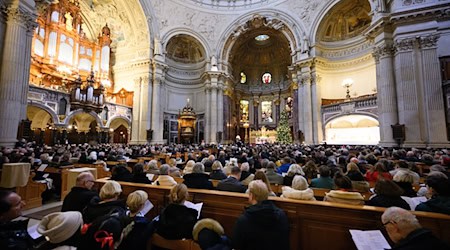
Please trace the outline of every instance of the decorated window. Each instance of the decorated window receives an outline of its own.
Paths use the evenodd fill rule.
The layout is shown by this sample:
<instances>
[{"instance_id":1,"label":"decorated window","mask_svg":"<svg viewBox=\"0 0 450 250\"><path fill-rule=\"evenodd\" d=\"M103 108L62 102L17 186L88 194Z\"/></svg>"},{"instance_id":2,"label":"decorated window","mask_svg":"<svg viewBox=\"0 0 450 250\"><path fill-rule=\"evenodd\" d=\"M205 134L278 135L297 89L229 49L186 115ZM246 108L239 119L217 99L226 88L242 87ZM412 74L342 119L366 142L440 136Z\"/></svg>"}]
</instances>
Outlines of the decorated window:
<instances>
[{"instance_id":1,"label":"decorated window","mask_svg":"<svg viewBox=\"0 0 450 250\"><path fill-rule=\"evenodd\" d=\"M261 118L262 122L273 122L272 111L272 101L264 101L262 102L261 103Z\"/></svg>"},{"instance_id":2,"label":"decorated window","mask_svg":"<svg viewBox=\"0 0 450 250\"><path fill-rule=\"evenodd\" d=\"M262 82L265 84L270 84L272 79L272 75L271 74L267 72L268 73L264 73L262 77Z\"/></svg>"},{"instance_id":3,"label":"decorated window","mask_svg":"<svg viewBox=\"0 0 450 250\"><path fill-rule=\"evenodd\" d=\"M240 111L241 117L240 122L248 122L249 120L249 101L245 100L241 100L240 103Z\"/></svg>"}]
</instances>

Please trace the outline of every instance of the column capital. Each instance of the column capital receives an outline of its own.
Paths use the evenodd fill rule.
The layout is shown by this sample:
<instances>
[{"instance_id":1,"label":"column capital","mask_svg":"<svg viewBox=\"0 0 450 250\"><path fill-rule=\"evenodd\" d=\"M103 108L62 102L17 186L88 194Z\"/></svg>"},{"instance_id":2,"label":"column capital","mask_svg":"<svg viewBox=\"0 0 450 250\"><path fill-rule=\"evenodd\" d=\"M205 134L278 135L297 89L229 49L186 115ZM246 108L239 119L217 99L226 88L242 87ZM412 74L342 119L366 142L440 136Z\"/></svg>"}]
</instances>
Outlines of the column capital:
<instances>
[{"instance_id":1,"label":"column capital","mask_svg":"<svg viewBox=\"0 0 450 250\"><path fill-rule=\"evenodd\" d=\"M440 36L439 34L433 34L426 36L422 36L418 38L419 47L423 49L436 48L438 40L439 40Z\"/></svg>"},{"instance_id":2,"label":"column capital","mask_svg":"<svg viewBox=\"0 0 450 250\"><path fill-rule=\"evenodd\" d=\"M28 34L28 35L32 35L32 34L34 30L37 26L37 22L35 21L37 17L37 15L32 11L20 6L10 6L8 7L3 9L2 11L7 17L7 22L14 22L25 27Z\"/></svg>"},{"instance_id":3,"label":"column capital","mask_svg":"<svg viewBox=\"0 0 450 250\"><path fill-rule=\"evenodd\" d=\"M405 38L403 39L399 39L395 41L393 46L395 50L395 53L412 51L417 40L416 38Z\"/></svg>"},{"instance_id":4,"label":"column capital","mask_svg":"<svg viewBox=\"0 0 450 250\"><path fill-rule=\"evenodd\" d=\"M392 45L386 44L385 43L374 47L373 50L372 54L376 62L378 63L380 58L388 57L393 55L395 51L394 47Z\"/></svg>"}]
</instances>

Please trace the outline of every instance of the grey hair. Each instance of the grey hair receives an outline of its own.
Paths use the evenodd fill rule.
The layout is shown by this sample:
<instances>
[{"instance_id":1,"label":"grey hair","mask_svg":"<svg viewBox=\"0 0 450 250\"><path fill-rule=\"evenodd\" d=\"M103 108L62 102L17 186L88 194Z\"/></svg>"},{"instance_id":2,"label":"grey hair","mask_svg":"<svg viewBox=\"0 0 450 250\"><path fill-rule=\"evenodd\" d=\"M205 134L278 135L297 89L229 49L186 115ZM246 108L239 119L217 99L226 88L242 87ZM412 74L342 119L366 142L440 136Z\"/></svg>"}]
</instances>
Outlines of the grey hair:
<instances>
[{"instance_id":1,"label":"grey hair","mask_svg":"<svg viewBox=\"0 0 450 250\"><path fill-rule=\"evenodd\" d=\"M160 170L160 175L168 175L170 167L168 164L164 164L160 167L159 172Z\"/></svg>"},{"instance_id":2,"label":"grey hair","mask_svg":"<svg viewBox=\"0 0 450 250\"><path fill-rule=\"evenodd\" d=\"M302 176L300 175L296 175L293 179L292 184L292 188L296 189L297 190L306 190L308 187L308 183L306 179Z\"/></svg>"},{"instance_id":3,"label":"grey hair","mask_svg":"<svg viewBox=\"0 0 450 250\"><path fill-rule=\"evenodd\" d=\"M157 160L151 160L148 164L149 169L158 169Z\"/></svg>"},{"instance_id":4,"label":"grey hair","mask_svg":"<svg viewBox=\"0 0 450 250\"><path fill-rule=\"evenodd\" d=\"M413 183L414 181L414 176L410 173L408 171L400 170L394 175L393 180L396 182L408 182Z\"/></svg>"},{"instance_id":5,"label":"grey hair","mask_svg":"<svg viewBox=\"0 0 450 250\"><path fill-rule=\"evenodd\" d=\"M396 207L390 207L386 209L381 218L383 223L391 222L395 222L400 230L407 230L421 228L421 226L415 215L408 211L402 208Z\"/></svg>"},{"instance_id":6,"label":"grey hair","mask_svg":"<svg viewBox=\"0 0 450 250\"><path fill-rule=\"evenodd\" d=\"M245 162L241 164L241 171L247 171L248 173L249 169L249 163L247 162Z\"/></svg>"},{"instance_id":7,"label":"grey hair","mask_svg":"<svg viewBox=\"0 0 450 250\"><path fill-rule=\"evenodd\" d=\"M195 163L195 165L193 167L192 173L204 173L204 165L201 163Z\"/></svg>"},{"instance_id":8,"label":"grey hair","mask_svg":"<svg viewBox=\"0 0 450 250\"><path fill-rule=\"evenodd\" d=\"M297 164L291 164L287 172L287 173L289 176L293 176L297 174L304 175L305 175L305 174L301 166Z\"/></svg>"}]
</instances>

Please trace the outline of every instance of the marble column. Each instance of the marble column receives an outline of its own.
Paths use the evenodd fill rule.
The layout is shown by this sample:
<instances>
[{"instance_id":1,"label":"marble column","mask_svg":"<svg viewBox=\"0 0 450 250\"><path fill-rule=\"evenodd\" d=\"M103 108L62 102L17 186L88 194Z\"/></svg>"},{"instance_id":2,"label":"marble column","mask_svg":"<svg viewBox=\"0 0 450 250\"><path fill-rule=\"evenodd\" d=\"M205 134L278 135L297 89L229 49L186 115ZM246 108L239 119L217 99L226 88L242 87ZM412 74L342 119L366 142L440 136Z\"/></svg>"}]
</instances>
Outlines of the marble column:
<instances>
[{"instance_id":1,"label":"marble column","mask_svg":"<svg viewBox=\"0 0 450 250\"><path fill-rule=\"evenodd\" d=\"M259 100L255 99L253 101L253 105L254 121L255 129L258 130L259 130L259 111L258 113L259 104L260 104Z\"/></svg>"},{"instance_id":2,"label":"marble column","mask_svg":"<svg viewBox=\"0 0 450 250\"><path fill-rule=\"evenodd\" d=\"M312 76L311 81L311 95L312 121L313 143L317 145L323 141L323 132L321 110L321 105L320 78L317 74L315 66L313 66L311 76Z\"/></svg>"},{"instance_id":3,"label":"marble column","mask_svg":"<svg viewBox=\"0 0 450 250\"><path fill-rule=\"evenodd\" d=\"M217 114L218 116L217 121L218 119L217 132L221 133L221 139L220 141L218 137L216 142L220 143L224 141L224 114L225 116L223 93L223 83L220 83L219 81L219 87L217 91Z\"/></svg>"},{"instance_id":4,"label":"marble column","mask_svg":"<svg viewBox=\"0 0 450 250\"><path fill-rule=\"evenodd\" d=\"M302 132L304 133L305 141L306 144L314 144L313 137L313 130L312 121L313 123L312 114L311 89L311 71L310 67L311 65L311 61L301 63L300 67L301 87L300 89L302 93L301 97L303 97L299 101L303 110L302 114L303 116L299 119L301 124L303 124L303 128Z\"/></svg>"},{"instance_id":5,"label":"marble column","mask_svg":"<svg viewBox=\"0 0 450 250\"><path fill-rule=\"evenodd\" d=\"M292 114L293 130L294 138L294 142L299 143L298 130L299 130L298 119L298 109L299 111L298 104L298 84L296 83L294 83L293 90L293 95Z\"/></svg>"},{"instance_id":6,"label":"marble column","mask_svg":"<svg viewBox=\"0 0 450 250\"><path fill-rule=\"evenodd\" d=\"M300 70L297 75L298 82L297 99L297 117L298 131L296 132L300 131L302 132L304 136L305 130L303 118L304 116L303 101L303 95L304 93L303 88L305 87L301 80ZM299 142L301 143L304 142L304 138L299 138Z\"/></svg>"},{"instance_id":7,"label":"marble column","mask_svg":"<svg viewBox=\"0 0 450 250\"><path fill-rule=\"evenodd\" d=\"M152 116L151 121L153 133L152 143L155 144L160 144L164 143L163 138L163 121L160 119L161 115L161 83L162 79L160 77L156 77L154 80L153 85L152 107Z\"/></svg>"},{"instance_id":8,"label":"marble column","mask_svg":"<svg viewBox=\"0 0 450 250\"><path fill-rule=\"evenodd\" d=\"M205 122L204 133L204 139L205 143L209 143L210 139L210 134L211 128L210 130L211 123L211 119L210 115L211 111L211 104L210 106L211 100L211 91L209 85L209 79L207 82L207 87L205 88L206 102L206 109L204 118Z\"/></svg>"},{"instance_id":9,"label":"marble column","mask_svg":"<svg viewBox=\"0 0 450 250\"><path fill-rule=\"evenodd\" d=\"M421 82L423 89L425 119L426 139L427 146L438 147L448 147L448 143L446 134L445 111L442 89L442 84L439 59L437 52L437 42L440 36L436 34L431 34L429 35L421 36L418 40L422 62L420 66L423 73L423 78L425 81Z\"/></svg>"},{"instance_id":10,"label":"marble column","mask_svg":"<svg viewBox=\"0 0 450 250\"><path fill-rule=\"evenodd\" d=\"M426 129L424 128L425 120L424 113L419 110L424 106L422 94L420 90L421 87L416 70L418 69L417 64L416 55L414 51L416 44L416 37L412 38L406 38L397 40L394 45L396 50L395 57L395 72L397 99L399 119L399 123L405 125L406 137L403 145L409 147L425 147L425 142L424 141Z\"/></svg>"},{"instance_id":11,"label":"marble column","mask_svg":"<svg viewBox=\"0 0 450 250\"><path fill-rule=\"evenodd\" d=\"M218 132L217 125L218 127L217 120L218 115L217 110L217 86L213 84L213 80L212 82L211 82L213 86L212 86L210 90L211 92L211 98L210 103L211 107L210 118L210 139L209 143L212 144L217 144L217 130Z\"/></svg>"},{"instance_id":12,"label":"marble column","mask_svg":"<svg viewBox=\"0 0 450 250\"><path fill-rule=\"evenodd\" d=\"M151 113L152 101L147 97L152 97L152 86L149 85L149 79L150 79L148 75L135 77L134 82L133 110L133 115L131 135L131 139L130 143L135 144L143 144L147 143L147 129L151 129Z\"/></svg>"},{"instance_id":13,"label":"marble column","mask_svg":"<svg viewBox=\"0 0 450 250\"><path fill-rule=\"evenodd\" d=\"M4 33L3 52L0 69L0 105L2 108L0 110L0 146L11 146L15 145L19 122L26 117L26 111L29 75L29 71L31 60L31 39L32 33L37 24L35 23L36 16L34 8L34 1L20 1L15 0L6 9L6 28Z\"/></svg>"},{"instance_id":14,"label":"marble column","mask_svg":"<svg viewBox=\"0 0 450 250\"><path fill-rule=\"evenodd\" d=\"M394 72L393 67L393 54L394 50L389 41L385 41L374 48L373 55L375 59L376 65L377 93L377 99L380 134L380 145L389 147L397 145L397 142L393 139L393 135L391 125L398 124L397 96Z\"/></svg>"}]
</instances>

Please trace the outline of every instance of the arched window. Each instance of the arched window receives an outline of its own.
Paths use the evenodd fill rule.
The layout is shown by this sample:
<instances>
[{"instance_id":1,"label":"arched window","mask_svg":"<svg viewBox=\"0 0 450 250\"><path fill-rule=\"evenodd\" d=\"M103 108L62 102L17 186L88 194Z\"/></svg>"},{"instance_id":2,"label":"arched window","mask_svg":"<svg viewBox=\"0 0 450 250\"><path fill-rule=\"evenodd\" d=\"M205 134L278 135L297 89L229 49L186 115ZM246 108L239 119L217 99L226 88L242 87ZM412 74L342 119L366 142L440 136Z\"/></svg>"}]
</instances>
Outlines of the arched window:
<instances>
[{"instance_id":1,"label":"arched window","mask_svg":"<svg viewBox=\"0 0 450 250\"><path fill-rule=\"evenodd\" d=\"M67 102L64 98L62 98L59 100L58 107L58 115L64 115L66 114Z\"/></svg>"}]
</instances>

